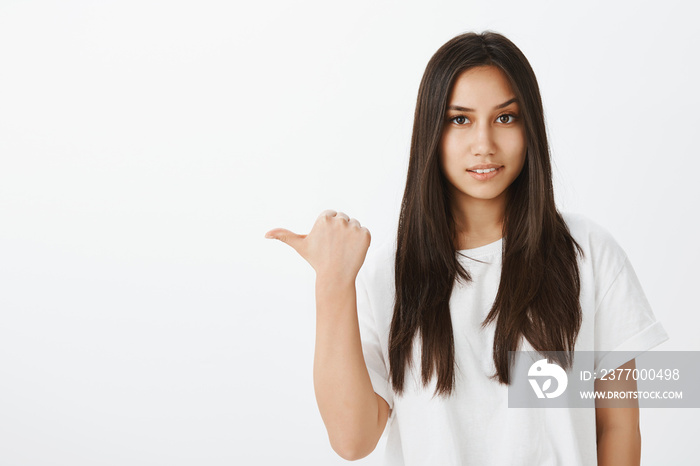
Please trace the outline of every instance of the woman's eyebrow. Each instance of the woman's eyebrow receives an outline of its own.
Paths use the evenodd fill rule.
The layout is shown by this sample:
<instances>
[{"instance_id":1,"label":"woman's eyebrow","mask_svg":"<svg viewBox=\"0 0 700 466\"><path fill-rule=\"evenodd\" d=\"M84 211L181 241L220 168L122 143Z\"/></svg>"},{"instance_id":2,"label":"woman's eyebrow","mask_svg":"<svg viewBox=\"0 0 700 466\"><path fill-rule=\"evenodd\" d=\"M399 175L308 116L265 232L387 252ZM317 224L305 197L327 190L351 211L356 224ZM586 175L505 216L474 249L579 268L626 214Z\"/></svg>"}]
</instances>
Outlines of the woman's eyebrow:
<instances>
[{"instance_id":1,"label":"woman's eyebrow","mask_svg":"<svg viewBox=\"0 0 700 466\"><path fill-rule=\"evenodd\" d=\"M448 110L454 110L466 112L473 112L476 110L469 108L456 105L450 105L449 107L448 105ZM505 107L512 103L517 102L517 98L513 98L501 104L497 105L494 109L500 109Z\"/></svg>"}]
</instances>

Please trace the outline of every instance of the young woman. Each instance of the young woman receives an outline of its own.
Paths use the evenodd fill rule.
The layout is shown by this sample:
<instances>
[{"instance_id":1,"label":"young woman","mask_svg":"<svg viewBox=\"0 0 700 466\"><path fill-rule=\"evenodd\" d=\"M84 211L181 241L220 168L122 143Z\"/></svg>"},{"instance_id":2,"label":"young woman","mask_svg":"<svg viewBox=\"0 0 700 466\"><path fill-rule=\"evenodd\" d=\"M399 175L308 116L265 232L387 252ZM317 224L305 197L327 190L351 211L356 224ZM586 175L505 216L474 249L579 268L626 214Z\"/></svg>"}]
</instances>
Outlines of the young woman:
<instances>
[{"instance_id":1,"label":"young woman","mask_svg":"<svg viewBox=\"0 0 700 466\"><path fill-rule=\"evenodd\" d=\"M608 231L582 215L559 212L555 206L548 144L540 95L535 75L523 53L503 35L489 32L461 34L444 44L429 61L419 89L407 179L395 244L384 244L367 256L371 233L356 220L330 209L321 213L308 236L281 229L272 230L266 235L291 245L316 270L317 334L313 376L317 401L333 449L346 460L360 459L373 451L383 433L387 432L386 465L640 465L639 413L635 403L626 408L567 409L555 408L509 409L507 389L512 380L510 350L557 351L564 355L554 362L570 369L574 351L596 351L595 368L634 368L634 359L615 362L609 350L644 352L669 338L657 322L627 256ZM637 390L635 381L616 382L615 390ZM605 390L611 382L596 380L596 389Z\"/></svg>"}]
</instances>

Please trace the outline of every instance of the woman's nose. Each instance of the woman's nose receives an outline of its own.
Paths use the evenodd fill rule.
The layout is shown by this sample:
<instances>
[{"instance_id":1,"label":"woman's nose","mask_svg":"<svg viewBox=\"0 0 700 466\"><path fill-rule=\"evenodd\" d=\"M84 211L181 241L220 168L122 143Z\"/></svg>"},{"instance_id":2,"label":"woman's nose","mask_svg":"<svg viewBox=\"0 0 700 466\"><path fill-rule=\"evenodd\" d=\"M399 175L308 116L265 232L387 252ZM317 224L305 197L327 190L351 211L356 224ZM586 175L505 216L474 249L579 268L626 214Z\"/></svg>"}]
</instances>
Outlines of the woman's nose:
<instances>
[{"instance_id":1,"label":"woman's nose","mask_svg":"<svg viewBox=\"0 0 700 466\"><path fill-rule=\"evenodd\" d=\"M473 134L472 149L472 155L488 155L493 153L494 149L494 145L492 129L488 124L477 125Z\"/></svg>"}]
</instances>

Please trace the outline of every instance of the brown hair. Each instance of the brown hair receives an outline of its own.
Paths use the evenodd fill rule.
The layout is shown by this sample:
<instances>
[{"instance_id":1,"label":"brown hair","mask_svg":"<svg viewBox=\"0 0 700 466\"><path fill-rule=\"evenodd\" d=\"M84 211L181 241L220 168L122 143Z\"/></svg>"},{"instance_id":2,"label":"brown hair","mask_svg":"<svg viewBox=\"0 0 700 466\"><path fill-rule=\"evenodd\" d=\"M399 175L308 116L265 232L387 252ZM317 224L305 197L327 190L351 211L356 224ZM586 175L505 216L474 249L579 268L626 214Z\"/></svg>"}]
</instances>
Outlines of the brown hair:
<instances>
[{"instance_id":1,"label":"brown hair","mask_svg":"<svg viewBox=\"0 0 700 466\"><path fill-rule=\"evenodd\" d=\"M573 238L555 205L549 152L542 104L536 77L526 57L509 39L495 32L486 31L479 34L472 32L462 34L445 43L430 59L420 84L415 113L407 178L399 218L395 264L396 297L389 339L390 376L394 390L401 395L404 389L404 368L411 363L414 337L419 334L422 342L422 380L424 387L437 371L436 394L450 394L454 388L454 342L449 302L456 277L471 282L471 276L457 259L455 225L448 194L448 183L439 166L439 148L449 96L455 80L460 73L475 66L492 65L504 71L520 104L527 142L526 158L521 172L508 188L503 230L502 268L499 289L493 305L481 328L495 321L493 356L497 372L492 377L504 384L510 383L510 351L518 351L522 336L538 351L562 351L565 356L556 361L566 369L573 363L573 350L582 320L579 298L580 282L576 250L583 256L583 251Z\"/></svg>"}]
</instances>

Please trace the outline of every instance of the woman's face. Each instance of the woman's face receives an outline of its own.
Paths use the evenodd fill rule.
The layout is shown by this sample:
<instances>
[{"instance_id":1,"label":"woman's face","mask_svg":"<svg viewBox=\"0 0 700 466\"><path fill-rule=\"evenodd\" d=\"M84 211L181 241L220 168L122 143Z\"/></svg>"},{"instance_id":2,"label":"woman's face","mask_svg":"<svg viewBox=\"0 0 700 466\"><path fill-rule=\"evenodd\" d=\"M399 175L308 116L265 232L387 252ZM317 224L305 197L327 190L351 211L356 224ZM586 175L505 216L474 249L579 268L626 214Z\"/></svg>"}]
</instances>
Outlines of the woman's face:
<instances>
[{"instance_id":1,"label":"woman's face","mask_svg":"<svg viewBox=\"0 0 700 466\"><path fill-rule=\"evenodd\" d=\"M505 191L520 173L525 161L527 146L524 126L520 118L520 109L506 76L496 66L479 66L464 71L457 78L448 102L448 107L440 145L440 166L449 183L453 197L457 202L470 201L476 199L505 201ZM495 167L496 171L481 174L471 171L483 166Z\"/></svg>"}]
</instances>

